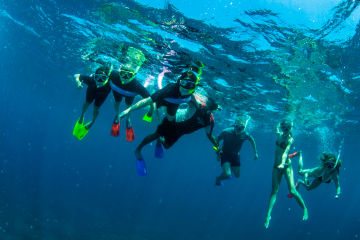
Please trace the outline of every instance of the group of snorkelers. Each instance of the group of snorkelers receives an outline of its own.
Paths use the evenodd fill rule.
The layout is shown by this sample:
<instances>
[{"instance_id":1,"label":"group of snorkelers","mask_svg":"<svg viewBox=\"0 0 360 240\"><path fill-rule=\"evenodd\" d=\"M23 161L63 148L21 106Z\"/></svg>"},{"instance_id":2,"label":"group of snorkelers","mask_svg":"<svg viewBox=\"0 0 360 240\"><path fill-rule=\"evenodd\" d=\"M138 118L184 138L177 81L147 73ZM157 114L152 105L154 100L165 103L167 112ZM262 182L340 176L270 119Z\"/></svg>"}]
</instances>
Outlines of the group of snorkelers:
<instances>
[{"instance_id":1,"label":"group of snorkelers","mask_svg":"<svg viewBox=\"0 0 360 240\"><path fill-rule=\"evenodd\" d=\"M141 153L143 147L156 140L155 149L155 157L162 158L164 154L163 148L168 149L175 144L178 139L184 135L192 133L200 129L204 129L208 138L212 144L222 168L222 173L214 180L217 186L222 186L224 180L230 179L233 175L238 179L240 175L240 160L239 153L244 142L248 139L254 151L254 160L259 159L255 140L246 130L248 119L241 117L235 119L232 127L224 129L216 138L213 132L215 120L212 113L221 108L212 97L200 94L196 92L202 73L203 64L199 62L184 69L175 83L169 83L165 87L150 94L146 88L137 81L136 76L142 63L130 62L120 65L119 69L114 69L113 65L100 67L90 76L75 74L74 78L78 88L83 88L83 83L87 85L86 99L80 116L73 130L73 135L80 140L84 138L94 123L99 113L99 109L112 90L115 101L115 115L111 129L111 135L115 137L119 136L120 126L120 120L126 117L126 141L134 141L135 137L130 118L130 113L135 110L147 107L150 107L142 120L151 122L153 114L162 106L167 110L165 115L155 132L145 137L135 149L136 163L137 172L139 176L147 176L147 170L145 161ZM303 169L302 151L291 154L289 153L294 141L291 133L293 125L291 121L283 121L275 128L278 138L276 142L275 160L272 178L272 189L264 227L268 228L271 217L271 212L274 205L282 176L286 176L289 192L288 198L295 198L304 211L303 220L308 218L307 208L298 190L301 185L307 190L316 189L322 182L329 183L332 179L336 187L336 198L340 196L339 169L341 165L341 160L333 154L323 152L319 167L311 169ZM302 178L295 184L291 160L295 156L299 158L299 173ZM92 120L85 124L84 117L85 113L89 106L94 101L94 108ZM120 112L120 103L124 97L127 107L126 111ZM143 99L134 104L134 98L139 94ZM133 52L137 49L129 47Z\"/></svg>"}]
</instances>

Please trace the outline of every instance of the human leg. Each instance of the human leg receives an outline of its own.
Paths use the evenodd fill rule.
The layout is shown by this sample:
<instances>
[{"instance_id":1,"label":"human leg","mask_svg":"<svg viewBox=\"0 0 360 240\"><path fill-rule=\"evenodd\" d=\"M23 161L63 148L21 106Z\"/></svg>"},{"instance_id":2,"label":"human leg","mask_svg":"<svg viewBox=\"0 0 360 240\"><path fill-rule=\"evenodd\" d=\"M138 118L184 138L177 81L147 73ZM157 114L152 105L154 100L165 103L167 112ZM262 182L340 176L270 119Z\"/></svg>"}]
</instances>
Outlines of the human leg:
<instances>
[{"instance_id":1,"label":"human leg","mask_svg":"<svg viewBox=\"0 0 360 240\"><path fill-rule=\"evenodd\" d=\"M288 186L288 189L290 193L296 200L300 206L303 210L303 220L307 220L308 218L308 212L304 202L301 196L297 190L296 190L294 182L293 170L291 166L290 166L285 169L285 178L287 182Z\"/></svg>"},{"instance_id":2,"label":"human leg","mask_svg":"<svg viewBox=\"0 0 360 240\"><path fill-rule=\"evenodd\" d=\"M157 131L145 137L142 141L138 146L135 151L135 154L138 160L144 159L143 158L141 154L141 151L144 146L159 138L160 136Z\"/></svg>"},{"instance_id":3,"label":"human leg","mask_svg":"<svg viewBox=\"0 0 360 240\"><path fill-rule=\"evenodd\" d=\"M222 166L222 173L217 177L216 178L216 185L221 185L221 181L224 180L228 179L231 175L231 166L230 162L223 162L221 168Z\"/></svg>"},{"instance_id":4,"label":"human leg","mask_svg":"<svg viewBox=\"0 0 360 240\"><path fill-rule=\"evenodd\" d=\"M271 213L274 205L276 201L276 198L281 180L283 170L281 170L277 168L274 167L273 169L272 176L272 189L269 201L267 214L266 217L265 224L264 224L266 228L268 228L270 220L271 220Z\"/></svg>"}]
</instances>

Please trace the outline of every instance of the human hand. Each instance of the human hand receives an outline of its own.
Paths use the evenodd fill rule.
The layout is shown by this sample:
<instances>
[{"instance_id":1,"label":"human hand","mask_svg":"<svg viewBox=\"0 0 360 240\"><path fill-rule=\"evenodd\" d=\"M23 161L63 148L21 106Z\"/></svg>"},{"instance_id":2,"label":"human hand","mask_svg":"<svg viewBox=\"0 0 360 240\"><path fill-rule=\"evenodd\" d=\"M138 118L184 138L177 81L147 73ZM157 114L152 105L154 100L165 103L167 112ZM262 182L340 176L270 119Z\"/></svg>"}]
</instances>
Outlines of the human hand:
<instances>
[{"instance_id":1,"label":"human hand","mask_svg":"<svg viewBox=\"0 0 360 240\"><path fill-rule=\"evenodd\" d=\"M339 199L339 194L337 194L333 197L336 199Z\"/></svg>"},{"instance_id":2,"label":"human hand","mask_svg":"<svg viewBox=\"0 0 360 240\"><path fill-rule=\"evenodd\" d=\"M80 74L74 74L73 78L74 77L75 84L76 82L76 87L80 89L81 88L83 88L83 86L80 80Z\"/></svg>"},{"instance_id":3,"label":"human hand","mask_svg":"<svg viewBox=\"0 0 360 240\"><path fill-rule=\"evenodd\" d=\"M279 169L284 169L285 165L286 164L282 163L276 167Z\"/></svg>"},{"instance_id":4,"label":"human hand","mask_svg":"<svg viewBox=\"0 0 360 240\"><path fill-rule=\"evenodd\" d=\"M258 158L258 153L256 151L254 158L254 160L257 160Z\"/></svg>"}]
</instances>

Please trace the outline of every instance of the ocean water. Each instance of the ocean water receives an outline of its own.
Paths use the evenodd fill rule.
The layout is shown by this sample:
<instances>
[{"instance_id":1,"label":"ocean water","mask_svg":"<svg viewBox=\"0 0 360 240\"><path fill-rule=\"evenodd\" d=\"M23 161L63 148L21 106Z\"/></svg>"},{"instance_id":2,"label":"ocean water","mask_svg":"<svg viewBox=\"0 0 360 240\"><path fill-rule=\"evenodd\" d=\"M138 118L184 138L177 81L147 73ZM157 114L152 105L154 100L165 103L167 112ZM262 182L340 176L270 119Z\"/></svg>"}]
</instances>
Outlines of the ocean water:
<instances>
[{"instance_id":1,"label":"ocean water","mask_svg":"<svg viewBox=\"0 0 360 240\"><path fill-rule=\"evenodd\" d=\"M1 240L33 239L50 240L61 239L132 240L175 239L358 239L360 234L360 187L358 172L360 166L357 154L359 148L360 30L360 9L358 0L339 1L331 0L307 1L264 0L254 1L226 1L222 0L114 1L89 0L85 1L31 0L8 1L0 0L0 235ZM147 59L138 74L140 82L147 83L150 93L175 80L184 65L194 60L205 63L200 86L220 103L222 110L215 113L215 134L232 125L232 120L239 115L251 116L247 129L255 137L260 157L255 162L250 144L245 143L240 153L242 165L240 178L227 181L223 187L215 187L215 177L222 171L203 130L182 138L160 159L154 159L154 145L147 146L142 150L150 172L146 178L136 175L134 150L142 138L156 129L156 121L150 124L141 120L145 110L134 112L132 120L136 136L135 142L125 142L125 122L121 122L120 138L110 137L110 129L114 115L112 94L105 102L97 120L87 136L81 142L72 136L72 129L80 114L86 91L76 89L72 77L74 73L89 74L102 62L120 64L121 47L124 43L140 49ZM322 151L339 152L343 140L340 180L342 194L338 200L334 199L335 189L333 183L322 185L312 192L300 191L309 210L309 221L301 221L302 213L294 199L288 199L286 183L282 180L269 229L263 228L270 191L275 147L275 125L284 118L294 120L295 150L303 150L305 167L315 167ZM91 120L92 107L88 109L86 120Z\"/></svg>"}]
</instances>

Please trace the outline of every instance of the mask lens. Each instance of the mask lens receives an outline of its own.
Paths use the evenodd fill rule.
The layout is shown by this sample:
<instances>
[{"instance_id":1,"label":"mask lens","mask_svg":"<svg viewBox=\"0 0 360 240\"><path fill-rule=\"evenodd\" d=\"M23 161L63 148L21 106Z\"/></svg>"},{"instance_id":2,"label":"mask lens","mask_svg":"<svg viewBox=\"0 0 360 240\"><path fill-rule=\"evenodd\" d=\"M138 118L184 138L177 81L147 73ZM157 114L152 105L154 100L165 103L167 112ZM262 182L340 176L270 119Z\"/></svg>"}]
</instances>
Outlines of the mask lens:
<instances>
[{"instance_id":1,"label":"mask lens","mask_svg":"<svg viewBox=\"0 0 360 240\"><path fill-rule=\"evenodd\" d=\"M107 75L103 74L95 74L94 76L94 80L98 83L105 83L107 79Z\"/></svg>"},{"instance_id":2,"label":"mask lens","mask_svg":"<svg viewBox=\"0 0 360 240\"><path fill-rule=\"evenodd\" d=\"M191 81L188 79L183 79L181 80L180 81L180 86L186 89L195 89L196 85L193 81Z\"/></svg>"},{"instance_id":3,"label":"mask lens","mask_svg":"<svg viewBox=\"0 0 360 240\"><path fill-rule=\"evenodd\" d=\"M242 130L246 127L244 125L240 124L236 124L235 127L237 130Z\"/></svg>"},{"instance_id":4,"label":"mask lens","mask_svg":"<svg viewBox=\"0 0 360 240\"><path fill-rule=\"evenodd\" d=\"M327 162L326 165L328 168L332 168L336 165L332 162Z\"/></svg>"},{"instance_id":5,"label":"mask lens","mask_svg":"<svg viewBox=\"0 0 360 240\"><path fill-rule=\"evenodd\" d=\"M126 69L122 69L119 74L120 74L120 77L127 80L133 77L134 73Z\"/></svg>"}]
</instances>

